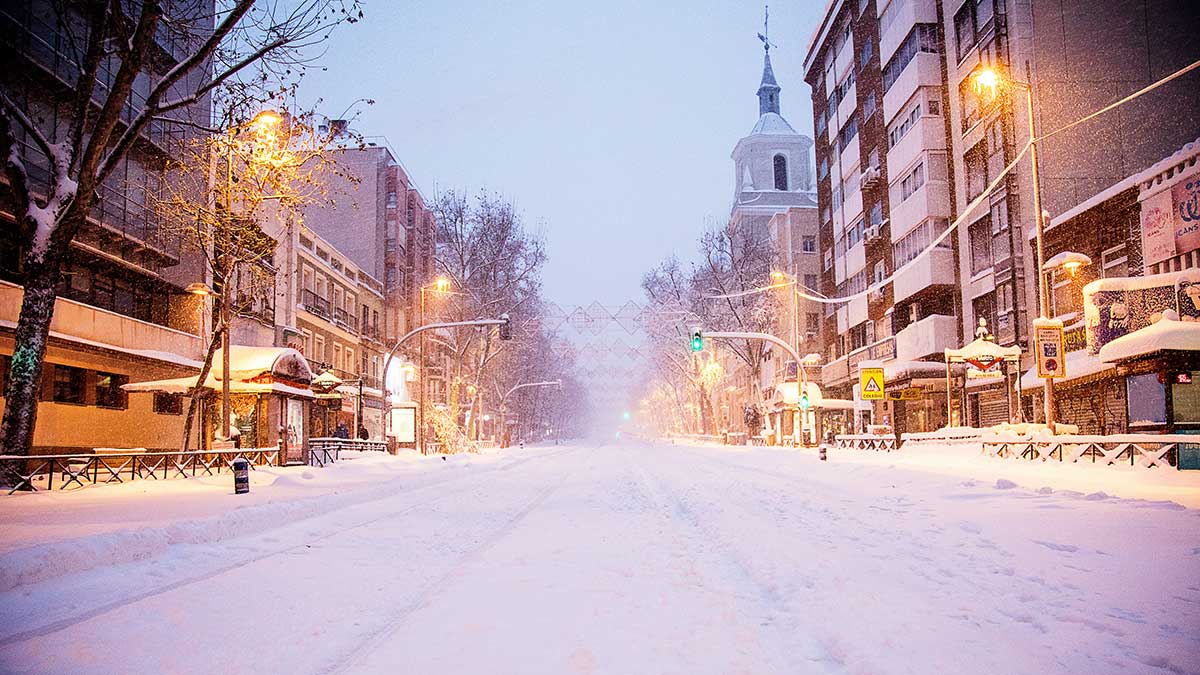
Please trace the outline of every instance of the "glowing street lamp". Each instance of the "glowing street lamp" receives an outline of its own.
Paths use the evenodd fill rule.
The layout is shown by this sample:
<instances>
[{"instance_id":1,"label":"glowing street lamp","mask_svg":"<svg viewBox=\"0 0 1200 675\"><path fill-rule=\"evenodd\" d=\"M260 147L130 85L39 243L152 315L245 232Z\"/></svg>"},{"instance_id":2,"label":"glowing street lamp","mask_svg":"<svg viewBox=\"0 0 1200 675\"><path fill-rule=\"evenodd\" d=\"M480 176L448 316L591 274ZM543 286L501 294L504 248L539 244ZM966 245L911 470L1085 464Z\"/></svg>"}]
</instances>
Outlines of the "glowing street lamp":
<instances>
[{"instance_id":1,"label":"glowing street lamp","mask_svg":"<svg viewBox=\"0 0 1200 675\"><path fill-rule=\"evenodd\" d=\"M1033 109L1033 87L1029 81L1024 82L1004 77L992 67L985 66L978 69L972 76L972 89L982 97L995 98L1005 85L1025 89L1026 99L1028 132L1030 140L1031 175L1033 190L1033 204L1036 238L1036 258L1040 316L1049 319L1049 288L1044 277L1045 272L1044 257L1044 229L1048 214L1043 211L1039 175L1038 148ZM1053 379L1043 378L1043 398L1045 422L1050 429L1054 430L1055 418L1055 409ZM1028 61L1026 67L1026 79L1031 79Z\"/></svg>"}]
</instances>

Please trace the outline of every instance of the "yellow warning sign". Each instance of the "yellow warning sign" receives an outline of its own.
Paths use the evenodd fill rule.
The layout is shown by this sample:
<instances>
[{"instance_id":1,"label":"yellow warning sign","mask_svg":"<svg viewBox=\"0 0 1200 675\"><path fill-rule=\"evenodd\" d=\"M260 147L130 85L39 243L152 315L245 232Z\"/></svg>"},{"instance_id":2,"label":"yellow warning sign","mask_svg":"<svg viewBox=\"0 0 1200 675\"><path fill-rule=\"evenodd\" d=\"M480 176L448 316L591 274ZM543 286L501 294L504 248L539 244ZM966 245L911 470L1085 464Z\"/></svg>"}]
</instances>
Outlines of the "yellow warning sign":
<instances>
[{"instance_id":1,"label":"yellow warning sign","mask_svg":"<svg viewBox=\"0 0 1200 675\"><path fill-rule=\"evenodd\" d=\"M860 368L860 388L862 400L883 400L885 397L884 386L884 372L883 368Z\"/></svg>"}]
</instances>

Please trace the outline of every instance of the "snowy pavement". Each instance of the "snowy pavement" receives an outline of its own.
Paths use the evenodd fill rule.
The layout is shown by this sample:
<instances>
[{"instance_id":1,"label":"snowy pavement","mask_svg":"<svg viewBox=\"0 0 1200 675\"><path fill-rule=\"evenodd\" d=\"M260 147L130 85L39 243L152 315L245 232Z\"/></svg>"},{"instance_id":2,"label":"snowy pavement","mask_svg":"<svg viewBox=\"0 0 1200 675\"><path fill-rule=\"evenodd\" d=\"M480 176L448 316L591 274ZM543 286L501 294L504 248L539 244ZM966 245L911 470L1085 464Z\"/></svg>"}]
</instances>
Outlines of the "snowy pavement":
<instances>
[{"instance_id":1,"label":"snowy pavement","mask_svg":"<svg viewBox=\"0 0 1200 675\"><path fill-rule=\"evenodd\" d=\"M82 530L110 542L99 565L78 564L13 578L0 596L0 672L820 673L1177 673L1200 672L1200 512L1172 502L1123 499L1006 479L1000 462L992 475L952 473L890 460L818 462L810 452L626 444L532 449L472 458L397 460L367 480L346 478L312 495L289 483L256 487L256 503L230 510L237 498L215 487L177 517L209 528L204 537L162 537L164 519L129 511L138 501L110 492L127 506L106 506L105 488L58 496L44 508L24 496L0 502L0 515L20 514L22 547L0 550L0 569L23 565L75 545L61 524L37 534L36 511L98 514ZM139 544L139 536L157 542L124 559L115 543ZM122 530L112 515L132 514L134 526ZM145 500L152 511L162 494Z\"/></svg>"}]
</instances>

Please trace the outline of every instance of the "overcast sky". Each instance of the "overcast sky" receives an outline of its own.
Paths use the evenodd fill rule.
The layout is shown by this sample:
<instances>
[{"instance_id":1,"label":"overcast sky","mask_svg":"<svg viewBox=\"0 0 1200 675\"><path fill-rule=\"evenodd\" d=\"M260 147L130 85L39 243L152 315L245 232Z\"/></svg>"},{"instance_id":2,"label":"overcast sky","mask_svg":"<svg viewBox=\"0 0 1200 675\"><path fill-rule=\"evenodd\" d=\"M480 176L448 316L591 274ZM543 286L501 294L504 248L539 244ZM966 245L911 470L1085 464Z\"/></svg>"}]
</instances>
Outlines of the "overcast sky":
<instances>
[{"instance_id":1,"label":"overcast sky","mask_svg":"<svg viewBox=\"0 0 1200 675\"><path fill-rule=\"evenodd\" d=\"M642 273L673 252L685 258L694 256L697 237L707 223L727 219L733 190L731 149L757 120L756 90L762 72L762 48L755 35L762 27L762 4L748 1L646 0L492 2L366 0L366 20L337 31L322 62L328 70L306 75L306 97L322 97L324 111L333 115L359 96L376 99L356 124L363 134L385 136L428 199L437 189L487 187L514 200L530 226L544 231L550 256L543 278L546 297L561 304L618 303L642 297L638 286ZM811 101L800 70L805 50L824 3L792 1L771 6L772 62L781 89L782 113L799 132L812 136Z\"/></svg>"}]
</instances>

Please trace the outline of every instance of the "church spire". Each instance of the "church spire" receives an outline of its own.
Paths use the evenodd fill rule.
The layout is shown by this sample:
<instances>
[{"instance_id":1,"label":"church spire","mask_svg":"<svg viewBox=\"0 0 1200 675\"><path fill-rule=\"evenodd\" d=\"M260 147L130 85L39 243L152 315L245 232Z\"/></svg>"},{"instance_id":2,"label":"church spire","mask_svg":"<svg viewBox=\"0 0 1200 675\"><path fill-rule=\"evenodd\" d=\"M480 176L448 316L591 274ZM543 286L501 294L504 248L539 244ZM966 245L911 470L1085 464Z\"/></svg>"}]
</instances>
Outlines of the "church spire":
<instances>
[{"instance_id":1,"label":"church spire","mask_svg":"<svg viewBox=\"0 0 1200 675\"><path fill-rule=\"evenodd\" d=\"M760 117L769 112L779 114L780 110L779 103L779 95L781 88L775 80L770 60L769 49L773 46L769 41L768 36L769 8L764 4L764 31L757 36L763 42L764 52L764 64L762 78L757 94L759 101L759 111Z\"/></svg>"}]
</instances>

